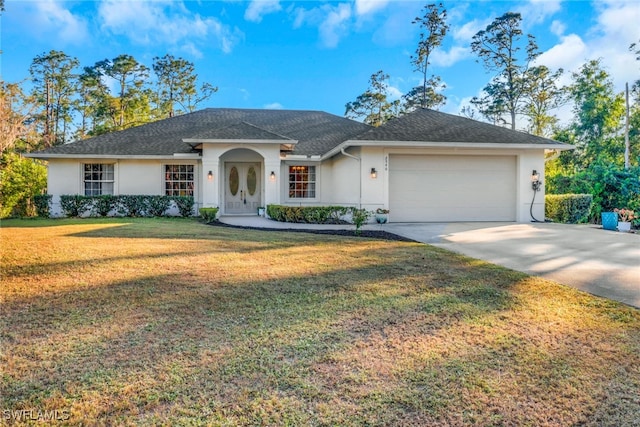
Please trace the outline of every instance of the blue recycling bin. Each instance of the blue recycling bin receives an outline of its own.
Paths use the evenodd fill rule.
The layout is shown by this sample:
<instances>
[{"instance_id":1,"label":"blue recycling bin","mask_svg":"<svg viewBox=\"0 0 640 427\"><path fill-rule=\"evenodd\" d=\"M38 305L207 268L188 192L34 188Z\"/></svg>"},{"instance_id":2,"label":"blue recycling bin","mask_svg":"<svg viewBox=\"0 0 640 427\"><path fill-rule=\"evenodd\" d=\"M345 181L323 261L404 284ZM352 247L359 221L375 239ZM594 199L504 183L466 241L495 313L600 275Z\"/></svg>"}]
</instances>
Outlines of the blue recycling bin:
<instances>
[{"instance_id":1,"label":"blue recycling bin","mask_svg":"<svg viewBox=\"0 0 640 427\"><path fill-rule=\"evenodd\" d=\"M618 220L618 216L616 212L602 212L601 217L603 229L608 230L616 231L617 229Z\"/></svg>"}]
</instances>

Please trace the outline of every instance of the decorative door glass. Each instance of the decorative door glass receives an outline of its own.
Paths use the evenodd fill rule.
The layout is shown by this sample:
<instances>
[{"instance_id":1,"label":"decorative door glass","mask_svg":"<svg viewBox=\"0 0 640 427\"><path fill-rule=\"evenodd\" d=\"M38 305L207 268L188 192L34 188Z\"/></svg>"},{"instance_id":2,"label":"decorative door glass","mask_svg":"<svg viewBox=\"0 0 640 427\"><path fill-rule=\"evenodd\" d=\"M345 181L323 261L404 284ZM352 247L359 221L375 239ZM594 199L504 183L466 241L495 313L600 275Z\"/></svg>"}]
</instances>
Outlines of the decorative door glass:
<instances>
[{"instance_id":1,"label":"decorative door glass","mask_svg":"<svg viewBox=\"0 0 640 427\"><path fill-rule=\"evenodd\" d=\"M239 176L237 168L233 166L230 171L229 176L229 189L232 195L235 196L237 195L239 188Z\"/></svg>"},{"instance_id":2,"label":"decorative door glass","mask_svg":"<svg viewBox=\"0 0 640 427\"><path fill-rule=\"evenodd\" d=\"M253 196L255 194L257 186L257 179L256 172L255 168L252 166L248 169L247 176L247 190L249 194L249 195Z\"/></svg>"}]
</instances>

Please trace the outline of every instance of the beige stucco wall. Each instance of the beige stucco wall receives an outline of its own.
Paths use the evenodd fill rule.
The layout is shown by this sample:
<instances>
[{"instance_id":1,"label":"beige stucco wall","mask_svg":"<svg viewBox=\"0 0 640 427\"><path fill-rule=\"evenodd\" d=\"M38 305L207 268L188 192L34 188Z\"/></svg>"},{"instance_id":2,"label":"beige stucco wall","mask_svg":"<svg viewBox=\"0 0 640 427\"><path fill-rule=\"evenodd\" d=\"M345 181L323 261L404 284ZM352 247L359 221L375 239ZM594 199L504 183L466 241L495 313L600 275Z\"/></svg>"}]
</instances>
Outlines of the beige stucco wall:
<instances>
[{"instance_id":1,"label":"beige stucco wall","mask_svg":"<svg viewBox=\"0 0 640 427\"><path fill-rule=\"evenodd\" d=\"M255 161L261 163L262 175L262 194L261 199L263 205L280 203L280 186L283 178L281 173L280 148L280 143L266 144L242 144L243 148L239 149L237 144L204 143L202 157L202 177L200 181L202 189L202 207L221 207L221 214L224 214L224 192L226 183L224 165L226 161ZM213 179L208 181L207 176L210 170L213 175ZM269 179L272 171L276 174L275 180Z\"/></svg>"},{"instance_id":2,"label":"beige stucco wall","mask_svg":"<svg viewBox=\"0 0 640 427\"><path fill-rule=\"evenodd\" d=\"M163 172L165 164L194 164L195 182L194 196L197 206L202 198L200 186L201 169L197 161L181 159L158 159L148 160L126 159L122 160L108 159L49 159L47 169L47 192L52 195L52 216L61 216L62 212L59 204L61 195L84 194L83 179L83 164L90 163L99 163L114 164L114 195L159 195L164 194L164 185Z\"/></svg>"},{"instance_id":3,"label":"beige stucco wall","mask_svg":"<svg viewBox=\"0 0 640 427\"><path fill-rule=\"evenodd\" d=\"M114 163L115 182L114 194L164 194L163 164L195 164L195 191L196 207L207 206L222 207L225 187L224 166L225 161L259 161L262 169L262 205L275 204L304 205L329 205L360 206L367 209L388 208L389 200L389 186L388 159L390 154L441 155L508 155L516 157L517 170L516 175L516 221L521 222L530 222L529 209L533 195L530 178L533 170L537 170L544 180L544 150L504 149L385 148L380 146L352 147L346 151L359 160L340 154L322 162L307 160L281 160L279 144L243 144L243 149L237 149L238 144L204 144L202 159L159 159L133 160L79 159L75 160L51 159L48 163L48 193L53 195L53 214L59 214L59 196L63 194L82 194L82 163ZM289 165L315 165L317 176L316 198L307 200L288 199L288 169ZM544 220L544 184L541 191L537 193L533 213L537 219ZM371 168L376 168L377 178L371 178ZM213 179L207 180L208 171L212 171ZM272 171L276 174L275 180L269 179Z\"/></svg>"}]
</instances>

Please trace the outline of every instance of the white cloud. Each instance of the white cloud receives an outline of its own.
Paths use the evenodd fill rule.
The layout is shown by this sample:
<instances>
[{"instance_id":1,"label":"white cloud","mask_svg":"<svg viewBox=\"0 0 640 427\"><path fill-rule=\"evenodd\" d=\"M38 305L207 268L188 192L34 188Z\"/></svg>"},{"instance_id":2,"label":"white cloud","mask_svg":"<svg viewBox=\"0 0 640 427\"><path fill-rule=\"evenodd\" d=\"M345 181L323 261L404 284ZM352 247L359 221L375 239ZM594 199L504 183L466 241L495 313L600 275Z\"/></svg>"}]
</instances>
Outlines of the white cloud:
<instances>
[{"instance_id":1,"label":"white cloud","mask_svg":"<svg viewBox=\"0 0 640 427\"><path fill-rule=\"evenodd\" d=\"M453 46L448 52L441 49L438 49L434 51L431 57L431 63L436 66L449 67L453 65L461 60L466 58L470 56L471 52L470 48L466 47L457 46Z\"/></svg>"},{"instance_id":2,"label":"white cloud","mask_svg":"<svg viewBox=\"0 0 640 427\"><path fill-rule=\"evenodd\" d=\"M528 0L530 1L519 6L515 7L515 11L521 13L523 21L523 30L526 32L528 28L536 24L539 24L545 21L548 17L552 16L561 10L561 0Z\"/></svg>"},{"instance_id":3,"label":"white cloud","mask_svg":"<svg viewBox=\"0 0 640 427\"><path fill-rule=\"evenodd\" d=\"M98 11L102 29L117 35L125 36L135 43L144 45L164 43L172 45L178 45L184 41L187 48L190 42L195 49L194 43L209 44L214 44L225 53L229 53L238 42L242 39L243 35L237 28L232 28L224 24L214 17L202 17L198 14L191 13L181 1L161 0L150 2L111 0L104 0L99 6Z\"/></svg>"},{"instance_id":4,"label":"white cloud","mask_svg":"<svg viewBox=\"0 0 640 427\"><path fill-rule=\"evenodd\" d=\"M337 46L341 38L349 33L352 14L351 4L345 3L339 3L335 6L329 2L320 6L310 9L306 9L299 7L292 12L295 17L294 19L293 28L298 28L304 25L317 26L319 34L321 45L328 48L333 48Z\"/></svg>"},{"instance_id":5,"label":"white cloud","mask_svg":"<svg viewBox=\"0 0 640 427\"><path fill-rule=\"evenodd\" d=\"M566 25L562 22L558 20L555 20L551 22L550 31L558 37L563 36L566 30Z\"/></svg>"},{"instance_id":6,"label":"white cloud","mask_svg":"<svg viewBox=\"0 0 640 427\"><path fill-rule=\"evenodd\" d=\"M472 39L479 31L484 30L488 26L492 19L480 20L475 19L468 22L461 26L453 26L451 33L454 39L459 42L471 43Z\"/></svg>"},{"instance_id":7,"label":"white cloud","mask_svg":"<svg viewBox=\"0 0 640 427\"><path fill-rule=\"evenodd\" d=\"M319 28L320 37L325 47L333 48L337 46L341 37L348 33L348 25L351 14L351 7L347 4L342 3L337 5L337 7L332 7L330 12L329 12Z\"/></svg>"},{"instance_id":8,"label":"white cloud","mask_svg":"<svg viewBox=\"0 0 640 427\"><path fill-rule=\"evenodd\" d=\"M271 103L264 105L264 109L275 110L279 110L284 109L283 105L277 102L273 102L275 103Z\"/></svg>"},{"instance_id":9,"label":"white cloud","mask_svg":"<svg viewBox=\"0 0 640 427\"><path fill-rule=\"evenodd\" d=\"M263 17L268 14L276 12L282 10L279 0L252 0L249 5L245 12L244 16L246 20L254 22L261 22Z\"/></svg>"},{"instance_id":10,"label":"white cloud","mask_svg":"<svg viewBox=\"0 0 640 427\"><path fill-rule=\"evenodd\" d=\"M553 70L560 68L567 70L575 70L584 62L589 53L588 48L582 38L575 34L571 34L561 37L560 43L554 46L540 55L535 62L538 64L543 64Z\"/></svg>"},{"instance_id":11,"label":"white cloud","mask_svg":"<svg viewBox=\"0 0 640 427\"><path fill-rule=\"evenodd\" d=\"M87 22L80 17L73 14L70 10L65 8L62 3L52 0L46 0L33 3L34 9L30 18L31 22L28 31L35 31L42 35L55 33L55 39L65 43L77 44L84 43L88 36Z\"/></svg>"},{"instance_id":12,"label":"white cloud","mask_svg":"<svg viewBox=\"0 0 640 427\"><path fill-rule=\"evenodd\" d=\"M638 73L638 67L633 65L633 56L628 50L629 45L640 38L640 9L635 2L618 0L599 3L596 19L596 24L582 37L576 34L565 35L560 37L560 42L545 52L537 59L537 63L546 65L552 69L562 68L568 71L559 83L568 84L571 78L570 72L576 72L587 60L602 58L602 64L611 76L617 89L621 90L625 82L637 79ZM561 22L554 21L551 25L552 32L561 34L566 30Z\"/></svg>"},{"instance_id":13,"label":"white cloud","mask_svg":"<svg viewBox=\"0 0 640 427\"><path fill-rule=\"evenodd\" d=\"M387 88L388 98L391 101L399 100L403 96L403 92L401 90L394 86L389 85Z\"/></svg>"},{"instance_id":14,"label":"white cloud","mask_svg":"<svg viewBox=\"0 0 640 427\"><path fill-rule=\"evenodd\" d=\"M357 15L364 15L368 14L373 13L386 7L390 0L355 0L355 11Z\"/></svg>"}]
</instances>

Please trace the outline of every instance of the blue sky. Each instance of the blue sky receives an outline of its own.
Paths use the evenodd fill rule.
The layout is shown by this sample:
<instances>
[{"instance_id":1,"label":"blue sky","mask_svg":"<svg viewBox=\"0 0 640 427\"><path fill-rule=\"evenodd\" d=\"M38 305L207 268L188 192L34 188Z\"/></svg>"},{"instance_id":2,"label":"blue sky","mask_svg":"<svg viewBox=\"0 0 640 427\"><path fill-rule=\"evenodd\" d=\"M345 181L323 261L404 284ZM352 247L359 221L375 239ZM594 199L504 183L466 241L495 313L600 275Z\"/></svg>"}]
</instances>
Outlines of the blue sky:
<instances>
[{"instance_id":1,"label":"blue sky","mask_svg":"<svg viewBox=\"0 0 640 427\"><path fill-rule=\"evenodd\" d=\"M27 78L29 65L35 56L56 49L77 57L84 67L126 53L150 67L153 57L169 53L194 62L200 79L218 86L220 91L201 107L272 108L321 110L343 116L345 104L366 90L369 77L379 69L389 73L392 92L398 97L419 83L420 76L412 70L409 58L416 48L418 29L411 21L429 1L402 0L306 1L258 0L254 1L172 0L135 1L115 0L78 1L40 0L7 0L2 19L2 78L13 83ZM539 62L555 69L575 70L587 60L601 57L618 90L623 90L624 84L640 78L640 66L628 49L629 45L640 40L640 4L636 1L584 1L531 0L527 1L444 1L451 29L442 46L432 57L431 72L441 76L447 86L448 103L440 110L457 114L491 77L475 59L469 48L472 36L497 17L508 11L520 12L523 17L523 30L535 36L542 52Z\"/></svg>"}]
</instances>

